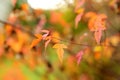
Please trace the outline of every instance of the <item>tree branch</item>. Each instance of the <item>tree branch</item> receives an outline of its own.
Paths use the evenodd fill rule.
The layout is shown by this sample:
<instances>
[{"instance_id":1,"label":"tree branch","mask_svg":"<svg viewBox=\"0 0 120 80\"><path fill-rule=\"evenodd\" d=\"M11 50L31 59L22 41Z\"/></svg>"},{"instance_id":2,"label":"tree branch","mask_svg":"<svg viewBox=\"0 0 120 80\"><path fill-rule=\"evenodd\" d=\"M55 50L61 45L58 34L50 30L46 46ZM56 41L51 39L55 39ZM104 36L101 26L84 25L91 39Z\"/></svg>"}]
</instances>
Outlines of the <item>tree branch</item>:
<instances>
[{"instance_id":1,"label":"tree branch","mask_svg":"<svg viewBox=\"0 0 120 80\"><path fill-rule=\"evenodd\" d=\"M36 36L31 32L23 28L21 28L23 27L17 24L13 24L9 22L1 20L0 19L0 23L11 25L11 27L15 28L27 33L31 36L36 38Z\"/></svg>"},{"instance_id":2,"label":"tree branch","mask_svg":"<svg viewBox=\"0 0 120 80\"><path fill-rule=\"evenodd\" d=\"M36 37L32 32L27 30L23 28L21 28L23 27L18 24L13 24L9 22L1 20L0 19L0 23L11 25L11 27L18 29L26 33L27 33L32 37L36 38ZM81 43L76 43L69 40L57 39L59 38L52 37L59 40L60 40L60 41L69 43L77 45L89 47L93 47L94 45L83 44ZM105 46L110 47L110 45L104 45L100 44L100 46Z\"/></svg>"}]
</instances>

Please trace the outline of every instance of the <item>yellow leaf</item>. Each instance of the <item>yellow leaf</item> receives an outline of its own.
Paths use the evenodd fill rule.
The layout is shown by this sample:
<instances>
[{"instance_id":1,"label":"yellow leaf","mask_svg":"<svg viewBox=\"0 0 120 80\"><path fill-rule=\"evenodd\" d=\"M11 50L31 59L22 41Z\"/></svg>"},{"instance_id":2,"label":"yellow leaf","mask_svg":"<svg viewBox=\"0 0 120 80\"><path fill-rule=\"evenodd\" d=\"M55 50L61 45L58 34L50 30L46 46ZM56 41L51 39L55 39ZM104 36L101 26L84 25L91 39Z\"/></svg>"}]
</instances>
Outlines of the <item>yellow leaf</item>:
<instances>
[{"instance_id":1,"label":"yellow leaf","mask_svg":"<svg viewBox=\"0 0 120 80\"><path fill-rule=\"evenodd\" d=\"M63 44L56 44L52 47L55 48L67 48L67 46Z\"/></svg>"},{"instance_id":2,"label":"yellow leaf","mask_svg":"<svg viewBox=\"0 0 120 80\"><path fill-rule=\"evenodd\" d=\"M67 46L63 44L56 44L52 47L55 48L56 48L58 57L61 63L62 63L64 51L63 48L67 48Z\"/></svg>"},{"instance_id":3,"label":"yellow leaf","mask_svg":"<svg viewBox=\"0 0 120 80\"><path fill-rule=\"evenodd\" d=\"M59 43L60 41L60 36L58 32L54 32L51 34L52 38L52 42L55 43Z\"/></svg>"},{"instance_id":4,"label":"yellow leaf","mask_svg":"<svg viewBox=\"0 0 120 80\"><path fill-rule=\"evenodd\" d=\"M102 47L100 46L95 46L94 48L94 52L98 52L102 51Z\"/></svg>"},{"instance_id":5,"label":"yellow leaf","mask_svg":"<svg viewBox=\"0 0 120 80\"><path fill-rule=\"evenodd\" d=\"M60 61L62 63L64 51L62 48L58 48L60 49L57 49L57 54Z\"/></svg>"},{"instance_id":6,"label":"yellow leaf","mask_svg":"<svg viewBox=\"0 0 120 80\"><path fill-rule=\"evenodd\" d=\"M79 14L84 12L84 8L81 8L75 11L78 15Z\"/></svg>"},{"instance_id":7,"label":"yellow leaf","mask_svg":"<svg viewBox=\"0 0 120 80\"><path fill-rule=\"evenodd\" d=\"M43 36L40 34L36 34L34 35L38 38L41 38Z\"/></svg>"}]
</instances>

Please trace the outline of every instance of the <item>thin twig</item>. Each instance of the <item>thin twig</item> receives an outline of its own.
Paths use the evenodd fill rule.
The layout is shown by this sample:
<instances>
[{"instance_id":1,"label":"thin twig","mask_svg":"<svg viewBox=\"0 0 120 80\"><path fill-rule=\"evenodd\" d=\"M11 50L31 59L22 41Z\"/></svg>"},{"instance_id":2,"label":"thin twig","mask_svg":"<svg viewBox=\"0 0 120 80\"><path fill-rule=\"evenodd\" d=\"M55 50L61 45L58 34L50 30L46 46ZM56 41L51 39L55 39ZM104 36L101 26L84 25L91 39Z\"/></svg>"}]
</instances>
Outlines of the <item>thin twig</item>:
<instances>
[{"instance_id":1,"label":"thin twig","mask_svg":"<svg viewBox=\"0 0 120 80\"><path fill-rule=\"evenodd\" d=\"M22 27L22 26L17 25L19 24L13 24L9 22L0 20L0 23L11 25L11 27L16 28L24 32L29 34L31 36L35 38L37 37L31 32L23 28ZM54 37L51 37L58 40L59 40L63 42L65 42L73 44L82 46L93 47L95 45L91 45L80 43L76 43L69 40L65 40ZM101 46L108 46L109 47L111 45L98 45Z\"/></svg>"},{"instance_id":2,"label":"thin twig","mask_svg":"<svg viewBox=\"0 0 120 80\"><path fill-rule=\"evenodd\" d=\"M31 36L36 38L36 36L31 32L23 28L21 28L23 27L17 24L13 24L9 22L1 20L0 19L0 23L11 25L11 27L15 28L27 33Z\"/></svg>"},{"instance_id":3,"label":"thin twig","mask_svg":"<svg viewBox=\"0 0 120 80\"><path fill-rule=\"evenodd\" d=\"M90 48L91 45L84 44L80 43L76 43L69 40L65 40L56 38L57 37L51 37L53 38L61 41L66 42L77 45L85 46L89 46Z\"/></svg>"}]
</instances>

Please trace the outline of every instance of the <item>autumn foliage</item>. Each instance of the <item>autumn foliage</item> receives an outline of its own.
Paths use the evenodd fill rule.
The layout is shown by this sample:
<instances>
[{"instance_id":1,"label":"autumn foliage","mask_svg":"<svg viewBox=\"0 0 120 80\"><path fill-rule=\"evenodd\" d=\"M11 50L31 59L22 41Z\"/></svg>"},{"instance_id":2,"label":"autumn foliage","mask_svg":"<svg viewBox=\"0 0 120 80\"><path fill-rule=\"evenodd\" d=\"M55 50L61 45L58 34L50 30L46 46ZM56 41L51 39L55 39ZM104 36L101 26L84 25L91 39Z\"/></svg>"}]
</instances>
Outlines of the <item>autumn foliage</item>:
<instances>
[{"instance_id":1,"label":"autumn foliage","mask_svg":"<svg viewBox=\"0 0 120 80\"><path fill-rule=\"evenodd\" d=\"M30 8L29 4L23 3L18 6L18 2L16 0L12 0L14 7L13 11L11 12L7 21L0 21L0 23L4 24L4 34L0 34L0 69L1 67L0 74L0 80L119 80L120 70L119 58L120 54L119 55L120 49L120 36L119 25L120 15L118 14L120 11L120 6L117 4L120 4L119 0L107 0L99 2L92 0L73 0L73 3L69 3L69 1L65 0L67 7L63 7L57 10L50 10L34 9L36 10Z\"/></svg>"}]
</instances>

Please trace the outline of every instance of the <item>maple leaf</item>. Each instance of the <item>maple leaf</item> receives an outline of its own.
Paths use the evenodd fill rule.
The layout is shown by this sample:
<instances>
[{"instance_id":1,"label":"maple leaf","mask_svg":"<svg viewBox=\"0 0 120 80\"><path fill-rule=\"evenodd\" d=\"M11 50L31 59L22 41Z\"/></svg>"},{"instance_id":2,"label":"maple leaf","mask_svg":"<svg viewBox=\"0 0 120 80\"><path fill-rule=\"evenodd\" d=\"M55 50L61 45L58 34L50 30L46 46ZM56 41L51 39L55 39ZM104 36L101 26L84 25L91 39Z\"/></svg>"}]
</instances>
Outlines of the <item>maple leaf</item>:
<instances>
[{"instance_id":1,"label":"maple leaf","mask_svg":"<svg viewBox=\"0 0 120 80\"><path fill-rule=\"evenodd\" d=\"M91 17L88 23L88 27L90 31L95 31L94 23L95 23L97 15L96 15L92 17Z\"/></svg>"},{"instance_id":2,"label":"maple leaf","mask_svg":"<svg viewBox=\"0 0 120 80\"><path fill-rule=\"evenodd\" d=\"M59 43L60 41L60 34L57 32L52 32L51 36L52 38L52 42L55 43Z\"/></svg>"},{"instance_id":3,"label":"maple leaf","mask_svg":"<svg viewBox=\"0 0 120 80\"><path fill-rule=\"evenodd\" d=\"M30 48L31 48L37 45L42 39L42 35L40 34L35 34L35 35L37 39L33 40L31 46L30 44Z\"/></svg>"},{"instance_id":4,"label":"maple leaf","mask_svg":"<svg viewBox=\"0 0 120 80\"><path fill-rule=\"evenodd\" d=\"M45 38L46 42L45 43L45 51L47 47L51 40L51 36L49 36Z\"/></svg>"},{"instance_id":5,"label":"maple leaf","mask_svg":"<svg viewBox=\"0 0 120 80\"><path fill-rule=\"evenodd\" d=\"M90 31L94 32L94 37L98 45L99 44L100 44L101 37L102 35L102 31L107 29L106 28L105 25L107 24L105 23L107 16L104 14L97 14L99 15L95 15L92 17L91 18L89 21L88 26L90 30Z\"/></svg>"},{"instance_id":6,"label":"maple leaf","mask_svg":"<svg viewBox=\"0 0 120 80\"><path fill-rule=\"evenodd\" d=\"M84 50L80 50L77 54L76 56L77 60L77 64L79 64L82 58L84 52L82 51Z\"/></svg>"},{"instance_id":7,"label":"maple leaf","mask_svg":"<svg viewBox=\"0 0 120 80\"><path fill-rule=\"evenodd\" d=\"M50 32L47 30L41 30L41 32L46 33L42 35L42 39L45 40L47 36L48 36Z\"/></svg>"},{"instance_id":8,"label":"maple leaf","mask_svg":"<svg viewBox=\"0 0 120 80\"><path fill-rule=\"evenodd\" d=\"M95 39L98 45L99 43L100 45L100 41L102 36L102 30L98 30L100 31L95 31L94 34Z\"/></svg>"},{"instance_id":9,"label":"maple leaf","mask_svg":"<svg viewBox=\"0 0 120 80\"><path fill-rule=\"evenodd\" d=\"M79 21L80 21L83 14L84 13L81 13L77 15L75 19L75 28L77 28Z\"/></svg>"},{"instance_id":10,"label":"maple leaf","mask_svg":"<svg viewBox=\"0 0 120 80\"><path fill-rule=\"evenodd\" d=\"M95 15L91 17L88 23L88 26L91 32L92 31L105 30L106 29L105 24L105 23L107 16L103 14L98 14L100 15Z\"/></svg>"},{"instance_id":11,"label":"maple leaf","mask_svg":"<svg viewBox=\"0 0 120 80\"><path fill-rule=\"evenodd\" d=\"M21 6L22 10L26 12L27 14L28 12L29 7L27 3L25 3L21 4Z\"/></svg>"},{"instance_id":12,"label":"maple leaf","mask_svg":"<svg viewBox=\"0 0 120 80\"><path fill-rule=\"evenodd\" d=\"M67 48L67 46L63 44L56 44L52 47L55 48L56 48L58 57L61 63L62 63L64 51L63 48Z\"/></svg>"},{"instance_id":13,"label":"maple leaf","mask_svg":"<svg viewBox=\"0 0 120 80\"><path fill-rule=\"evenodd\" d=\"M46 30L42 30L40 31L45 34L42 35L42 39L45 40L45 51L47 46L51 40L51 36L49 36L50 32L51 31Z\"/></svg>"},{"instance_id":14,"label":"maple leaf","mask_svg":"<svg viewBox=\"0 0 120 80\"><path fill-rule=\"evenodd\" d=\"M75 13L77 13L78 14L75 19L75 28L77 28L79 21L80 21L84 11L84 7L83 9L82 7L85 2L85 0L77 0L75 8Z\"/></svg>"},{"instance_id":15,"label":"maple leaf","mask_svg":"<svg viewBox=\"0 0 120 80\"><path fill-rule=\"evenodd\" d=\"M44 16L42 16L37 25L35 31L35 33L40 33L40 32L42 29L46 22L46 17Z\"/></svg>"},{"instance_id":16,"label":"maple leaf","mask_svg":"<svg viewBox=\"0 0 120 80\"><path fill-rule=\"evenodd\" d=\"M85 14L85 18L91 18L97 15L95 12L88 12Z\"/></svg>"},{"instance_id":17,"label":"maple leaf","mask_svg":"<svg viewBox=\"0 0 120 80\"><path fill-rule=\"evenodd\" d=\"M80 9L76 9L75 12L78 14L75 18L75 28L77 28L78 24L81 19L82 15L83 17L84 8L78 8Z\"/></svg>"},{"instance_id":18,"label":"maple leaf","mask_svg":"<svg viewBox=\"0 0 120 80\"><path fill-rule=\"evenodd\" d=\"M105 30L106 29L105 24L105 23L107 16L104 14L99 14L96 18L96 19L94 23L95 32L96 31L101 30Z\"/></svg>"},{"instance_id":19,"label":"maple leaf","mask_svg":"<svg viewBox=\"0 0 120 80\"><path fill-rule=\"evenodd\" d=\"M16 39L14 38L9 38L8 37L7 42L6 44L10 46L10 48L16 52L20 52L20 51L22 47L22 43Z\"/></svg>"}]
</instances>

